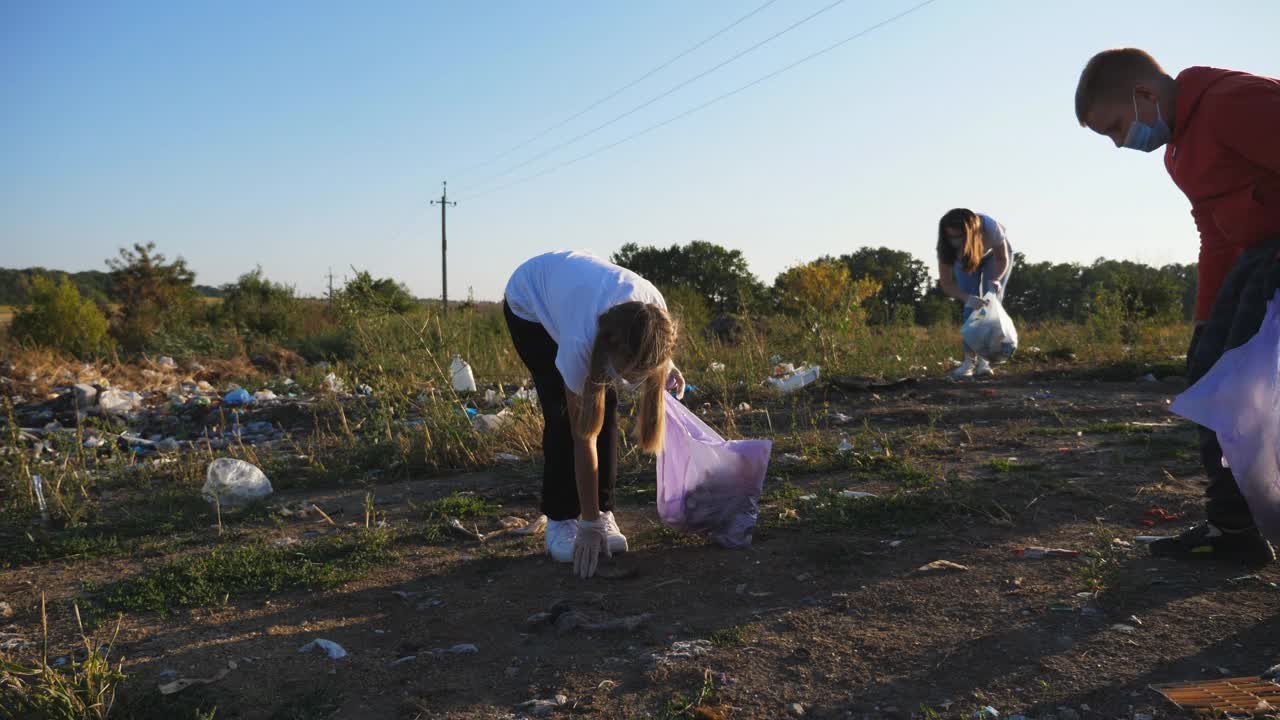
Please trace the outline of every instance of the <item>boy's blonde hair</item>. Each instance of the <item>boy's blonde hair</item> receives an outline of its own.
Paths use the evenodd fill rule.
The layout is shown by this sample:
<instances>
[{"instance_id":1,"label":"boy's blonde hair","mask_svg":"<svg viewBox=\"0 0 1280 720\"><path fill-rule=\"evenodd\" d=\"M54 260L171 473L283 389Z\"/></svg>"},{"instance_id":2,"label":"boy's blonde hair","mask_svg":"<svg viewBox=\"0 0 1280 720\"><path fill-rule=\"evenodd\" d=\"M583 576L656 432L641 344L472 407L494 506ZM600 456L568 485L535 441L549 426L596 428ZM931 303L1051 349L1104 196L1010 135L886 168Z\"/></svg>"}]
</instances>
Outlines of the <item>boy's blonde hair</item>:
<instances>
[{"instance_id":1,"label":"boy's blonde hair","mask_svg":"<svg viewBox=\"0 0 1280 720\"><path fill-rule=\"evenodd\" d=\"M1166 72L1150 54L1138 48L1120 48L1100 52L1091 58L1081 73L1075 96L1075 110L1080 126L1086 126L1086 117L1092 107L1100 100L1128 100L1137 84L1168 76Z\"/></svg>"}]
</instances>

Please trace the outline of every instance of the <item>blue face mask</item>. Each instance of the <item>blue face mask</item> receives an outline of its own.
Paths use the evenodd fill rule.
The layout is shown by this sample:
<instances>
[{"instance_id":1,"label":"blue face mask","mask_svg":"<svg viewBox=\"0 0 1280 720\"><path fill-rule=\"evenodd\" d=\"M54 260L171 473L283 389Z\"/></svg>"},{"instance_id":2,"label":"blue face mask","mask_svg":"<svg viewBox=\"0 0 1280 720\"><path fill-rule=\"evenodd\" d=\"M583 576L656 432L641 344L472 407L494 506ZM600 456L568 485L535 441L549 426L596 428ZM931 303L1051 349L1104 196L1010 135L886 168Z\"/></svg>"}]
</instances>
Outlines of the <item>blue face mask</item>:
<instances>
[{"instance_id":1,"label":"blue face mask","mask_svg":"<svg viewBox=\"0 0 1280 720\"><path fill-rule=\"evenodd\" d=\"M1156 103L1157 113L1157 119L1154 126L1147 125L1137 119L1136 93L1134 97L1135 119L1129 128L1122 145L1123 147L1144 152L1150 152L1166 144L1171 138L1171 130L1163 120L1158 102Z\"/></svg>"}]
</instances>

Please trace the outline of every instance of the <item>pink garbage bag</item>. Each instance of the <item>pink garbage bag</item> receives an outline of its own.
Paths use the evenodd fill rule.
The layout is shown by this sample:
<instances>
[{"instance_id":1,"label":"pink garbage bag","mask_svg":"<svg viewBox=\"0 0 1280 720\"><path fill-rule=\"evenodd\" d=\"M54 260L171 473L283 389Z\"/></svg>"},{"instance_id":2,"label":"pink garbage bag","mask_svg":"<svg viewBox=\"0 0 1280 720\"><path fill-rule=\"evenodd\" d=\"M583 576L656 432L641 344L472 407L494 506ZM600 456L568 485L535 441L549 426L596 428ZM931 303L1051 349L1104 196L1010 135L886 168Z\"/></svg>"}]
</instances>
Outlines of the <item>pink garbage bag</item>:
<instances>
[{"instance_id":1,"label":"pink garbage bag","mask_svg":"<svg viewBox=\"0 0 1280 720\"><path fill-rule=\"evenodd\" d=\"M1233 473L1260 530L1274 540L1280 540L1280 292L1269 303L1261 328L1253 338L1240 347L1227 351L1202 378L1176 398L1171 407L1171 411L1217 433L1225 458Z\"/></svg>"},{"instance_id":2,"label":"pink garbage bag","mask_svg":"<svg viewBox=\"0 0 1280 720\"><path fill-rule=\"evenodd\" d=\"M758 514L758 503L766 475L772 444L769 440L725 440L674 397L666 395L664 447L657 460L657 509L662 521L676 530L707 535L723 547L736 549L749 546Z\"/></svg>"}]
</instances>

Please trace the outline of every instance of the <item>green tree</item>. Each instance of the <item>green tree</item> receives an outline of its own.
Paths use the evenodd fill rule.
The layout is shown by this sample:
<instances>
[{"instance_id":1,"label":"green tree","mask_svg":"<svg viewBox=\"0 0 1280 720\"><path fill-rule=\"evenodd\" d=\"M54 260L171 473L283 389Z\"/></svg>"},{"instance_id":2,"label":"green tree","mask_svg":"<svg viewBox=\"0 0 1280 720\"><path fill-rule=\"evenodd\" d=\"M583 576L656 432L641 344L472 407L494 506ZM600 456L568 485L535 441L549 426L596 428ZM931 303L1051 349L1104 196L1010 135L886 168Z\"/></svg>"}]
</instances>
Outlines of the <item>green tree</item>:
<instances>
[{"instance_id":1,"label":"green tree","mask_svg":"<svg viewBox=\"0 0 1280 720\"><path fill-rule=\"evenodd\" d=\"M403 313L413 308L416 303L406 286L390 278L375 278L367 271L358 271L354 277L347 281L343 288L335 294L335 301L342 306L354 310L367 310L372 309Z\"/></svg>"},{"instance_id":2,"label":"green tree","mask_svg":"<svg viewBox=\"0 0 1280 720\"><path fill-rule=\"evenodd\" d=\"M294 336L300 325L300 303L292 287L270 281L263 276L262 268L258 268L241 276L236 283L222 287L223 300L218 312L221 317L238 328L242 334L258 336L278 341L286 340Z\"/></svg>"},{"instance_id":3,"label":"green tree","mask_svg":"<svg viewBox=\"0 0 1280 720\"><path fill-rule=\"evenodd\" d=\"M29 301L14 318L9 329L9 335L14 339L29 342L85 357L105 352L109 347L108 324L104 315L92 301L82 298L75 284L64 275L55 280L41 275L31 277L27 290Z\"/></svg>"},{"instance_id":4,"label":"green tree","mask_svg":"<svg viewBox=\"0 0 1280 720\"><path fill-rule=\"evenodd\" d=\"M863 247L853 253L840 256L837 260L845 265L853 279L872 279L880 285L880 291L865 301L864 306L868 313L868 320L871 324L888 325L906 319L909 323L914 317L914 310L923 299L930 285L927 265L907 252L884 247L873 248Z\"/></svg>"},{"instance_id":5,"label":"green tree","mask_svg":"<svg viewBox=\"0 0 1280 720\"><path fill-rule=\"evenodd\" d=\"M683 246L675 245L665 248L627 243L611 256L612 261L664 286L689 288L700 294L708 307L717 313L733 313L744 307L754 307L765 298L764 286L750 271L741 250L731 250L706 241L693 241Z\"/></svg>"},{"instance_id":6,"label":"green tree","mask_svg":"<svg viewBox=\"0 0 1280 720\"><path fill-rule=\"evenodd\" d=\"M111 272L112 296L120 305L120 310L114 321L112 332L126 349L136 351L144 349L155 333L171 329L185 330L198 306L198 295L193 287L195 275L181 258L169 263L162 254L156 253L154 242L120 249L118 257L107 260Z\"/></svg>"}]
</instances>

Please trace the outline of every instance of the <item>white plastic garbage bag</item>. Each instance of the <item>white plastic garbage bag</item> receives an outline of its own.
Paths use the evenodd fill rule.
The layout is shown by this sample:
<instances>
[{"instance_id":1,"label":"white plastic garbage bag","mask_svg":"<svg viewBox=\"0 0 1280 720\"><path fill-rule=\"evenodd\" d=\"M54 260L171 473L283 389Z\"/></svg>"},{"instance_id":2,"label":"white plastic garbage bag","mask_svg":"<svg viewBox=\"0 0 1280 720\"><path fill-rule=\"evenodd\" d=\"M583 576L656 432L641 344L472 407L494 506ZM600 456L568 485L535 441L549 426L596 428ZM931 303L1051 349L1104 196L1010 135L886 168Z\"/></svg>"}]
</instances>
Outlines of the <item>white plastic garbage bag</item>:
<instances>
[{"instance_id":1,"label":"white plastic garbage bag","mask_svg":"<svg viewBox=\"0 0 1280 720\"><path fill-rule=\"evenodd\" d=\"M224 457L216 459L209 464L202 492L203 496L222 505L234 505L244 503L270 495L273 491L270 482L263 472L253 464L237 459Z\"/></svg>"},{"instance_id":2,"label":"white plastic garbage bag","mask_svg":"<svg viewBox=\"0 0 1280 720\"><path fill-rule=\"evenodd\" d=\"M461 359L460 355L455 354L450 365L450 371L454 390L458 392L475 392L477 388L471 366L468 363Z\"/></svg>"},{"instance_id":3,"label":"white plastic garbage bag","mask_svg":"<svg viewBox=\"0 0 1280 720\"><path fill-rule=\"evenodd\" d=\"M1177 397L1170 407L1171 411L1215 432L1222 448L1226 465L1230 467L1258 527L1273 540L1280 541L1280 292L1270 302L1260 330L1253 338L1240 347L1227 351L1201 379Z\"/></svg>"},{"instance_id":4,"label":"white plastic garbage bag","mask_svg":"<svg viewBox=\"0 0 1280 720\"><path fill-rule=\"evenodd\" d=\"M139 393L112 388L102 391L98 396L98 405L102 413L112 415L125 414L138 409L141 405L142 398Z\"/></svg>"},{"instance_id":5,"label":"white plastic garbage bag","mask_svg":"<svg viewBox=\"0 0 1280 720\"><path fill-rule=\"evenodd\" d=\"M815 366L797 368L784 377L767 378L766 383L785 394L797 391L817 381L820 376L820 366Z\"/></svg>"},{"instance_id":6,"label":"white plastic garbage bag","mask_svg":"<svg viewBox=\"0 0 1280 720\"><path fill-rule=\"evenodd\" d=\"M998 296L994 292L989 292L981 298L986 302L985 306L972 312L961 328L962 337L966 345L981 357L993 362L1001 362L1009 359L1017 349L1018 341L1017 331L1011 318L1004 309Z\"/></svg>"}]
</instances>

